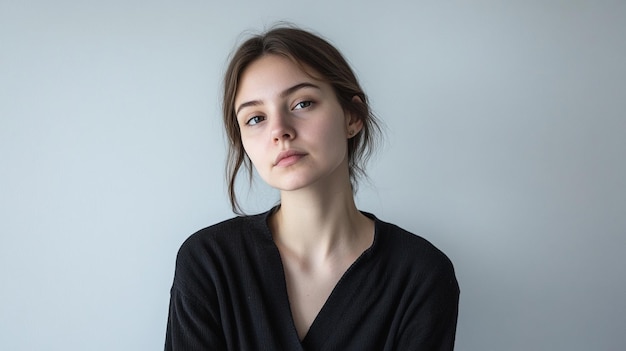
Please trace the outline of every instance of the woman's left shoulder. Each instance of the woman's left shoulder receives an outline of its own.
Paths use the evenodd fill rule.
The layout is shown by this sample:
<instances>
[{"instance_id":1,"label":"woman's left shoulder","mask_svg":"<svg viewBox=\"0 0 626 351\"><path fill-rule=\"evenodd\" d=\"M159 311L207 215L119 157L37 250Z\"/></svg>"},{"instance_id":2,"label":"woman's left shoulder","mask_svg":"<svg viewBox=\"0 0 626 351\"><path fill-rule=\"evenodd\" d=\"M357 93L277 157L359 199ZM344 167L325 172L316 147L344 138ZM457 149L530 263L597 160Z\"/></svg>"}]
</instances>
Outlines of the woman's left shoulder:
<instances>
[{"instance_id":1,"label":"woman's left shoulder","mask_svg":"<svg viewBox=\"0 0 626 351\"><path fill-rule=\"evenodd\" d=\"M386 222L375 217L376 238L381 249L381 251L389 255L389 259L396 262L424 268L430 270L437 268L437 270L454 271L452 262L446 254L424 237L408 231L398 225Z\"/></svg>"}]
</instances>

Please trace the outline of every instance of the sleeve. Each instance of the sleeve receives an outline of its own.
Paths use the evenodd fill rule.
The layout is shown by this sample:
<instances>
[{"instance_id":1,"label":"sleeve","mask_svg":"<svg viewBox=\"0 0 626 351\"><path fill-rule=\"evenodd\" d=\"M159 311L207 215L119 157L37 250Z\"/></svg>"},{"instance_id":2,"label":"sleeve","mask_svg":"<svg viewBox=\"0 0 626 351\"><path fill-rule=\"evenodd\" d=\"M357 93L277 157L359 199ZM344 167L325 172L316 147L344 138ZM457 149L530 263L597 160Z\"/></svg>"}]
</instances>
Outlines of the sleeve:
<instances>
[{"instance_id":1,"label":"sleeve","mask_svg":"<svg viewBox=\"0 0 626 351\"><path fill-rule=\"evenodd\" d=\"M400 331L396 350L436 350L441 351L454 349L460 291L451 262L447 258L437 265L425 276L417 276L418 283L413 297L408 305L404 326Z\"/></svg>"},{"instance_id":2,"label":"sleeve","mask_svg":"<svg viewBox=\"0 0 626 351\"><path fill-rule=\"evenodd\" d=\"M165 343L165 351L222 350L227 350L219 310L219 305L215 285L210 278L209 272L201 267L207 263L192 259L189 251L183 246L179 252L176 264L176 271L173 285L171 291Z\"/></svg>"}]
</instances>

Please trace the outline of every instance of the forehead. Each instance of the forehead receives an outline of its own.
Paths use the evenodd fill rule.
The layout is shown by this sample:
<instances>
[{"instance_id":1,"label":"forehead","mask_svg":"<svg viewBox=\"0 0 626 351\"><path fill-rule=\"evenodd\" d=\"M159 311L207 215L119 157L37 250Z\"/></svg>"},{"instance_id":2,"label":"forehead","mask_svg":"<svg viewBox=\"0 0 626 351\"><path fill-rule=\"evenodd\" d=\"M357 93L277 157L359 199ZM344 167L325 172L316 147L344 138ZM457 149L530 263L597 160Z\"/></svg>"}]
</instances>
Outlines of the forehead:
<instances>
[{"instance_id":1,"label":"forehead","mask_svg":"<svg viewBox=\"0 0 626 351\"><path fill-rule=\"evenodd\" d=\"M250 63L243 71L240 76L239 81L238 88L235 95L235 105L245 100L255 100L280 94L284 89L303 82L312 82L318 85L330 86L318 78L320 74L308 66L286 57L273 54L267 54Z\"/></svg>"}]
</instances>

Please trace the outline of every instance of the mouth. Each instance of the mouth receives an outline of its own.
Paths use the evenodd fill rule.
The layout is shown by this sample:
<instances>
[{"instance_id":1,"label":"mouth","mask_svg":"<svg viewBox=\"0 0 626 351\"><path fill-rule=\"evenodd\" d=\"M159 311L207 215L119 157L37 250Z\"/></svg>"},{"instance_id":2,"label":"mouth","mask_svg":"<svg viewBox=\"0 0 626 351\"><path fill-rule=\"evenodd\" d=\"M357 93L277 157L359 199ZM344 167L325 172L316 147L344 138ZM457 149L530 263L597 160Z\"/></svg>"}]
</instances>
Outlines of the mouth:
<instances>
[{"instance_id":1,"label":"mouth","mask_svg":"<svg viewBox=\"0 0 626 351\"><path fill-rule=\"evenodd\" d=\"M306 156L306 153L298 151L292 150L285 150L287 151L280 152L276 158L274 162L274 166L281 167L286 167L291 165L299 161L302 157Z\"/></svg>"}]
</instances>

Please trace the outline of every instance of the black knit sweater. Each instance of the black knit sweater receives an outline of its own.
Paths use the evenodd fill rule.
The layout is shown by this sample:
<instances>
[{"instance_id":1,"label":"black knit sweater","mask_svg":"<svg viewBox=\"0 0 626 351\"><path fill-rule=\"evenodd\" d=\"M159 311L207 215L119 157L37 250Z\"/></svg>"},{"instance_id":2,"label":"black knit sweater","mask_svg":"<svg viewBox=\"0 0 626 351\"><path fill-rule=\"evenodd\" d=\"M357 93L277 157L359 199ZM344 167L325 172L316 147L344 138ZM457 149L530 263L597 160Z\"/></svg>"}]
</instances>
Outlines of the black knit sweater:
<instances>
[{"instance_id":1,"label":"black knit sweater","mask_svg":"<svg viewBox=\"0 0 626 351\"><path fill-rule=\"evenodd\" d=\"M424 239L366 213L371 218L375 220L375 233L373 245L360 256L345 273L337 284L311 326L304 340L299 340L290 311L283 268L280 255L267 225L268 212L258 215L234 218L199 231L186 240L178 254L170 304L165 346L165 350L309 350L453 350L458 308L459 290L452 264L444 254Z\"/></svg>"}]
</instances>

